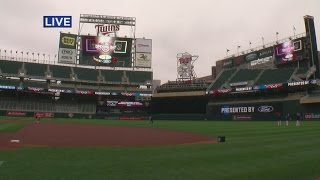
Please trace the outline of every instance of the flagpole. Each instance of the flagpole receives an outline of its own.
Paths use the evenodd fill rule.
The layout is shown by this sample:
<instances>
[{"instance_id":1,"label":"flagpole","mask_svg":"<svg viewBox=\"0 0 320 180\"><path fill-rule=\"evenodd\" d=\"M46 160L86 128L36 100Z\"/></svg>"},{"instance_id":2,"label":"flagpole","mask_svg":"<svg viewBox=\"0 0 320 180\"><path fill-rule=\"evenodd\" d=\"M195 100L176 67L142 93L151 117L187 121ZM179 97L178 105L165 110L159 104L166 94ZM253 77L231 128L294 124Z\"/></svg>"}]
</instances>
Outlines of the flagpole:
<instances>
[{"instance_id":1,"label":"flagpole","mask_svg":"<svg viewBox=\"0 0 320 180\"><path fill-rule=\"evenodd\" d=\"M294 40L295 38L295 33L296 29L294 25L293 28Z\"/></svg>"},{"instance_id":2,"label":"flagpole","mask_svg":"<svg viewBox=\"0 0 320 180\"><path fill-rule=\"evenodd\" d=\"M265 46L264 41L264 37L262 37L262 42L264 48Z\"/></svg>"},{"instance_id":3,"label":"flagpole","mask_svg":"<svg viewBox=\"0 0 320 180\"><path fill-rule=\"evenodd\" d=\"M276 41L278 44L278 38L279 32L276 32Z\"/></svg>"}]
</instances>

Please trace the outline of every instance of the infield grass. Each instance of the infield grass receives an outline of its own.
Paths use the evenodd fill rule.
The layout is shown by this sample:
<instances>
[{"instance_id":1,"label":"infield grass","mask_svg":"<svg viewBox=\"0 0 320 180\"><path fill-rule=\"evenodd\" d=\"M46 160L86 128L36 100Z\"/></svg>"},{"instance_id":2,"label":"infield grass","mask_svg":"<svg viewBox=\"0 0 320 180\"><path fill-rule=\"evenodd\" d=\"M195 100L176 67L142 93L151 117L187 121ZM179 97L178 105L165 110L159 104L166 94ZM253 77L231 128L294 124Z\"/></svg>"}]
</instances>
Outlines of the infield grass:
<instances>
[{"instance_id":1,"label":"infield grass","mask_svg":"<svg viewBox=\"0 0 320 180\"><path fill-rule=\"evenodd\" d=\"M160 128L204 134L213 137L221 135L226 136L226 143L165 146L113 148L24 148L14 151L0 151L0 161L5 161L0 167L0 179L111 179L117 179L121 180L130 179L140 179L182 180L195 179L199 180L234 179L240 180L245 179L259 180L263 179L296 180L313 180L320 176L320 122L302 122L302 127L295 127L292 121L289 127L285 126L278 127L275 122L233 122L211 121L155 121L153 125L145 121L121 121L99 120L70 120L52 119L48 121L98 124Z\"/></svg>"},{"instance_id":2,"label":"infield grass","mask_svg":"<svg viewBox=\"0 0 320 180\"><path fill-rule=\"evenodd\" d=\"M0 133L3 132L16 132L23 128L26 125L17 123L11 122L1 122L0 120Z\"/></svg>"}]
</instances>

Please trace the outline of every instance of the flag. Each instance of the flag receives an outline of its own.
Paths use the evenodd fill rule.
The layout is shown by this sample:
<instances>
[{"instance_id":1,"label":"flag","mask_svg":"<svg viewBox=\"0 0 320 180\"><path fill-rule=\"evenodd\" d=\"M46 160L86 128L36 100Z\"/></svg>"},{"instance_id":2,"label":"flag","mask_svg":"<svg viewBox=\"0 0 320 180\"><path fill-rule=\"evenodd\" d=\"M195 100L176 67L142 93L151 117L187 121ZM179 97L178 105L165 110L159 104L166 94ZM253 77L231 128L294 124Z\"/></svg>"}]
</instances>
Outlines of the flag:
<instances>
[{"instance_id":1,"label":"flag","mask_svg":"<svg viewBox=\"0 0 320 180\"><path fill-rule=\"evenodd\" d=\"M238 45L238 49L242 46Z\"/></svg>"},{"instance_id":2,"label":"flag","mask_svg":"<svg viewBox=\"0 0 320 180\"><path fill-rule=\"evenodd\" d=\"M252 43L250 40L249 42L250 46Z\"/></svg>"},{"instance_id":3,"label":"flag","mask_svg":"<svg viewBox=\"0 0 320 180\"><path fill-rule=\"evenodd\" d=\"M26 52L27 56L29 53L30 52Z\"/></svg>"},{"instance_id":4,"label":"flag","mask_svg":"<svg viewBox=\"0 0 320 180\"><path fill-rule=\"evenodd\" d=\"M296 29L294 25L293 28L294 32Z\"/></svg>"},{"instance_id":5,"label":"flag","mask_svg":"<svg viewBox=\"0 0 320 180\"><path fill-rule=\"evenodd\" d=\"M16 51L16 55L18 52L19 51Z\"/></svg>"},{"instance_id":6,"label":"flag","mask_svg":"<svg viewBox=\"0 0 320 180\"><path fill-rule=\"evenodd\" d=\"M276 35L280 34L278 33L280 32L276 32Z\"/></svg>"},{"instance_id":7,"label":"flag","mask_svg":"<svg viewBox=\"0 0 320 180\"><path fill-rule=\"evenodd\" d=\"M227 49L227 53L228 52L231 50Z\"/></svg>"}]
</instances>

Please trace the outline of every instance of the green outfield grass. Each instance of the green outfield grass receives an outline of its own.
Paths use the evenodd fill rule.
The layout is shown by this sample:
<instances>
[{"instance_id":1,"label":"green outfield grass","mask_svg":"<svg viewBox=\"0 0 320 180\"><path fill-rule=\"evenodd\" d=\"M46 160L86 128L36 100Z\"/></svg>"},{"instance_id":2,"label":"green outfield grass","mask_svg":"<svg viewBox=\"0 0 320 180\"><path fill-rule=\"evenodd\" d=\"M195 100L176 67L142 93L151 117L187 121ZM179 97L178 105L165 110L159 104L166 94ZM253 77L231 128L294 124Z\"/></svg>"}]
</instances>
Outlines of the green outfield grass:
<instances>
[{"instance_id":1,"label":"green outfield grass","mask_svg":"<svg viewBox=\"0 0 320 180\"><path fill-rule=\"evenodd\" d=\"M22 124L11 122L1 122L0 120L0 133L3 132L16 132L23 128L25 125L26 124Z\"/></svg>"},{"instance_id":2,"label":"green outfield grass","mask_svg":"<svg viewBox=\"0 0 320 180\"><path fill-rule=\"evenodd\" d=\"M226 136L226 143L181 145L169 146L147 147L113 148L24 148L13 151L0 151L0 179L109 179L117 179L121 180L130 179L156 179L167 180L171 179L178 180L194 179L205 180L227 179L234 180L250 179L255 180L269 179L290 180L313 180L320 176L320 122L302 122L302 127L295 127L292 121L289 127L284 126L278 127L275 122L256 122L186 121L157 121L152 125L145 121L117 121L95 120L70 120L52 119L47 121L101 124L158 128L199 133L214 137L221 135Z\"/></svg>"}]
</instances>

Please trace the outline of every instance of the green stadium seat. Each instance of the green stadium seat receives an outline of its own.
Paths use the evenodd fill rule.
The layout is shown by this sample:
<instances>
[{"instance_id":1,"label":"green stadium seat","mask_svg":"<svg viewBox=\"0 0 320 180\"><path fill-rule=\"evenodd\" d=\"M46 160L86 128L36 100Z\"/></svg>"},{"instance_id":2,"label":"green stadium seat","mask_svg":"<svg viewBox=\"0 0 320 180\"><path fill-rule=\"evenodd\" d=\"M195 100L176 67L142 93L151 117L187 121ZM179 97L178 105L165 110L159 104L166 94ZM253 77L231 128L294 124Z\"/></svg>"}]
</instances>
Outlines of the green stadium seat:
<instances>
[{"instance_id":1,"label":"green stadium seat","mask_svg":"<svg viewBox=\"0 0 320 180\"><path fill-rule=\"evenodd\" d=\"M0 68L2 72L2 73L11 74L18 74L19 70L20 68L21 70L23 62L9 61L4 60L0 60Z\"/></svg>"},{"instance_id":2,"label":"green stadium seat","mask_svg":"<svg viewBox=\"0 0 320 180\"><path fill-rule=\"evenodd\" d=\"M19 86L20 82L20 80L12 79L0 79L0 85L9 86Z\"/></svg>"},{"instance_id":3,"label":"green stadium seat","mask_svg":"<svg viewBox=\"0 0 320 180\"><path fill-rule=\"evenodd\" d=\"M97 81L98 72L99 71L95 69L91 69L83 68L73 67L74 73L78 75L77 76L78 80L84 80L93 81Z\"/></svg>"},{"instance_id":4,"label":"green stadium seat","mask_svg":"<svg viewBox=\"0 0 320 180\"><path fill-rule=\"evenodd\" d=\"M101 73L104 78L105 76L105 81L108 82L116 82L121 83L122 81L123 74L124 74L122 70L121 71L115 70L101 70Z\"/></svg>"},{"instance_id":5,"label":"green stadium seat","mask_svg":"<svg viewBox=\"0 0 320 180\"><path fill-rule=\"evenodd\" d=\"M40 81L36 81L24 80L23 82L23 86L26 87L36 87L43 88L47 88L47 83L45 82Z\"/></svg>"},{"instance_id":6,"label":"green stadium seat","mask_svg":"<svg viewBox=\"0 0 320 180\"><path fill-rule=\"evenodd\" d=\"M138 71L126 71L126 75L129 79L129 82L132 83L145 83L147 81L152 82L152 72Z\"/></svg>"},{"instance_id":7,"label":"green stadium seat","mask_svg":"<svg viewBox=\"0 0 320 180\"><path fill-rule=\"evenodd\" d=\"M46 70L47 72L47 65L45 64L28 63L27 63L25 63L25 68L27 72L26 74L29 76L37 76L44 77L45 75Z\"/></svg>"},{"instance_id":8,"label":"green stadium seat","mask_svg":"<svg viewBox=\"0 0 320 180\"><path fill-rule=\"evenodd\" d=\"M297 74L306 74L309 69L310 68L299 68L296 73Z\"/></svg>"},{"instance_id":9,"label":"green stadium seat","mask_svg":"<svg viewBox=\"0 0 320 180\"><path fill-rule=\"evenodd\" d=\"M266 69L260 77L255 84L256 85L272 84L276 83L280 83L287 82L293 73L294 71L294 69L288 69L282 68L280 69Z\"/></svg>"},{"instance_id":10,"label":"green stadium seat","mask_svg":"<svg viewBox=\"0 0 320 180\"><path fill-rule=\"evenodd\" d=\"M221 75L220 75L216 81L214 81L212 86L211 89L217 89L221 87L230 77L236 70L237 69L230 69L228 70L224 70Z\"/></svg>"},{"instance_id":11,"label":"green stadium seat","mask_svg":"<svg viewBox=\"0 0 320 180\"><path fill-rule=\"evenodd\" d=\"M55 78L60 79L58 78L70 79L70 74L72 73L71 68L71 67L66 66L50 65L50 72L52 72L52 77Z\"/></svg>"},{"instance_id":12,"label":"green stadium seat","mask_svg":"<svg viewBox=\"0 0 320 180\"><path fill-rule=\"evenodd\" d=\"M229 83L243 82L253 80L258 76L261 71L260 69L240 69L233 77L230 81Z\"/></svg>"}]
</instances>

